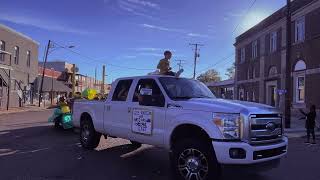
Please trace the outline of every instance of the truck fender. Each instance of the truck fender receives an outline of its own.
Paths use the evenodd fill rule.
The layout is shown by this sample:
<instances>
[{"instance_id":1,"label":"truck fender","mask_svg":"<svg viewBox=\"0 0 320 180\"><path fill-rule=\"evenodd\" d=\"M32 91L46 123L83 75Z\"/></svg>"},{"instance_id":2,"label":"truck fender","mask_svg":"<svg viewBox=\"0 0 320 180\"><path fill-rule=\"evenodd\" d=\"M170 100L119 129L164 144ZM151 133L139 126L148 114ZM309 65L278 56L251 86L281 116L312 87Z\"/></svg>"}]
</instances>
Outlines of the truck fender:
<instances>
[{"instance_id":1,"label":"truck fender","mask_svg":"<svg viewBox=\"0 0 320 180\"><path fill-rule=\"evenodd\" d=\"M167 131L165 139L166 148L169 149L170 149L171 139L175 129L183 125L190 125L198 127L204 130L209 137L213 139L220 138L222 137L221 133L217 126L211 121L207 119L207 117L199 115L195 116L193 115L195 114L187 113L186 114L180 115L171 120L168 121L167 127Z\"/></svg>"}]
</instances>

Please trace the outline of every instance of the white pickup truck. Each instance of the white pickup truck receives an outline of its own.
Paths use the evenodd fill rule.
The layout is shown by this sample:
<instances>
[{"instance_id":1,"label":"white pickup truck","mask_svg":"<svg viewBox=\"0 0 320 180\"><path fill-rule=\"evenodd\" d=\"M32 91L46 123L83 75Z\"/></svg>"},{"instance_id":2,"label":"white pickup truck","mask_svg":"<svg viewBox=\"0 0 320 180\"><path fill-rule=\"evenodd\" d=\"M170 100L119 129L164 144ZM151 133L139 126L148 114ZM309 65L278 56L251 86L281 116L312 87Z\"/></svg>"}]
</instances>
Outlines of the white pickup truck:
<instances>
[{"instance_id":1,"label":"white pickup truck","mask_svg":"<svg viewBox=\"0 0 320 180\"><path fill-rule=\"evenodd\" d=\"M272 168L278 165L281 157L287 154L288 140L283 134L282 116L276 109L270 106L255 103L217 99L204 84L196 80L166 76L150 75L137 77L120 78L112 84L112 90L105 101L95 101L79 100L74 103L73 112L73 125L80 128L80 140L83 147L87 149L93 149L98 146L101 135L128 139L136 146L143 144L148 144L167 149L170 153L170 157L177 179L199 179L204 180L216 178L220 173L221 167L230 165L246 167L265 167Z\"/></svg>"}]
</instances>

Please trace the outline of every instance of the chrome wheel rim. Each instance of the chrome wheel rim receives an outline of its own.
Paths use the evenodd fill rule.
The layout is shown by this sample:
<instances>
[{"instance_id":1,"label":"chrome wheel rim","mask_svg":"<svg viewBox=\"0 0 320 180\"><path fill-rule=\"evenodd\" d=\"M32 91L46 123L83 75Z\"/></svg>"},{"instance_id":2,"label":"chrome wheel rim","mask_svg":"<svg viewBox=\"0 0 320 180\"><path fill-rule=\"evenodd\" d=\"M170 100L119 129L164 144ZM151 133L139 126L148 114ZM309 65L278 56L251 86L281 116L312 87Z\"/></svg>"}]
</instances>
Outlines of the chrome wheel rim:
<instances>
[{"instance_id":1,"label":"chrome wheel rim","mask_svg":"<svg viewBox=\"0 0 320 180\"><path fill-rule=\"evenodd\" d=\"M204 155L203 153L198 150L190 148L183 151L180 155L178 161L178 169L180 173L184 179L189 180L205 180L208 174L208 163L207 159Z\"/></svg>"},{"instance_id":2,"label":"chrome wheel rim","mask_svg":"<svg viewBox=\"0 0 320 180\"><path fill-rule=\"evenodd\" d=\"M81 134L83 142L87 143L86 142L88 141L88 138L90 134L89 125L85 124L84 124L82 128L82 130Z\"/></svg>"}]
</instances>

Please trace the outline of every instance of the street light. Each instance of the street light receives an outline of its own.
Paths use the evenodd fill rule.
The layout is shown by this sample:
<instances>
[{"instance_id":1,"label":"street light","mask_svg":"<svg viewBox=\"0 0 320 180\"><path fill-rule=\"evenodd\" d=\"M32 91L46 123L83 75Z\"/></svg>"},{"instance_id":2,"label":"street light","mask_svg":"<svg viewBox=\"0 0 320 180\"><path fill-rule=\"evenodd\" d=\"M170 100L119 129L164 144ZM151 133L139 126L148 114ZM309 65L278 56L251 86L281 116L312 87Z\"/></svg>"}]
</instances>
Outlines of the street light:
<instances>
[{"instance_id":1,"label":"street light","mask_svg":"<svg viewBox=\"0 0 320 180\"><path fill-rule=\"evenodd\" d=\"M54 90L53 92L54 77L55 72L54 68L51 68L52 73L51 82L51 106L53 103L53 94Z\"/></svg>"},{"instance_id":2,"label":"street light","mask_svg":"<svg viewBox=\"0 0 320 180\"><path fill-rule=\"evenodd\" d=\"M68 46L64 46L58 45L59 44L52 42L54 41L49 40L47 46L45 50L45 54L43 66L42 78L41 81L39 93L39 102L38 106L40 107L40 106L42 99L43 80L44 78L46 66L47 59L49 54L53 52L55 50L63 48L67 49L68 48L72 48L76 47L72 45ZM51 48L51 52L50 50Z\"/></svg>"},{"instance_id":3,"label":"street light","mask_svg":"<svg viewBox=\"0 0 320 180\"><path fill-rule=\"evenodd\" d=\"M11 63L12 59L11 61L12 57L12 53L6 51L0 50L0 54L3 55L1 54L5 54L9 55L10 59L9 60L9 66L11 66L7 68L8 70L8 75L7 73L8 78L7 87L7 110L9 110L10 93L11 83L11 71L12 67L11 69L12 61Z\"/></svg>"}]
</instances>

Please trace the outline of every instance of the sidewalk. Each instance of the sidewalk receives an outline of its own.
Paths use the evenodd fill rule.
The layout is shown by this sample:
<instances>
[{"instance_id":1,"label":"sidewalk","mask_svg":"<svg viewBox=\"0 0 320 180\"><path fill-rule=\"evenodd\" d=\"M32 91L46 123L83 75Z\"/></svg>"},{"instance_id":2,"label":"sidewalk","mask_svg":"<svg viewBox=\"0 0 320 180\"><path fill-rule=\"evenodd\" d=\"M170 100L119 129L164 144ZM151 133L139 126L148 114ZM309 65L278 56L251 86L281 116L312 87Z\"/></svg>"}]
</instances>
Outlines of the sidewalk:
<instances>
[{"instance_id":1,"label":"sidewalk","mask_svg":"<svg viewBox=\"0 0 320 180\"><path fill-rule=\"evenodd\" d=\"M291 128L285 128L284 133L285 131L285 135L286 135L290 138L298 137L302 137L306 136L305 121L303 120L299 120L299 118L295 117L291 117ZM315 131L316 135L319 136L320 134L320 129L316 128ZM317 123L319 122L318 120ZM317 125L319 125L318 123Z\"/></svg>"},{"instance_id":2,"label":"sidewalk","mask_svg":"<svg viewBox=\"0 0 320 180\"><path fill-rule=\"evenodd\" d=\"M40 107L33 105L27 105L23 107L19 107L9 108L9 110L4 109L0 109L0 115L15 113L23 112L42 111L46 110L48 109L44 107Z\"/></svg>"}]
</instances>

